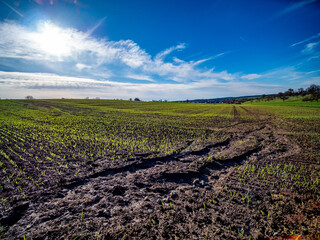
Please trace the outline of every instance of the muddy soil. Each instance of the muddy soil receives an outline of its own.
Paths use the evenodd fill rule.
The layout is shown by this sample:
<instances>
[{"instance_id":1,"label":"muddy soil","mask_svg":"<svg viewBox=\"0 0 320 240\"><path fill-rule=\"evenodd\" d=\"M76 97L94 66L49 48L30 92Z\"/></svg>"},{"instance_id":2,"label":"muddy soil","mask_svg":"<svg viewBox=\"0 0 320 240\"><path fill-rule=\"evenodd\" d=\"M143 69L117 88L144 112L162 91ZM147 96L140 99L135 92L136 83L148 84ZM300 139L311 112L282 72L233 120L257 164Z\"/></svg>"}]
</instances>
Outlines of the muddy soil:
<instances>
[{"instance_id":1,"label":"muddy soil","mask_svg":"<svg viewBox=\"0 0 320 240\"><path fill-rule=\"evenodd\" d=\"M231 127L215 129L226 137L219 142L207 142L200 145L189 141L176 153L166 156L155 157L147 156L137 156L125 165L105 168L81 178L68 178L58 186L54 186L31 194L28 200L15 202L2 216L0 224L7 227L3 232L3 239L86 239L284 239L291 236L295 240L301 235L301 239L317 239L320 235L320 203L312 192L277 185L282 176L275 176L266 175L263 181L250 181L240 177L239 172L247 166L263 166L267 164L288 164L318 168L317 160L306 158L300 146L273 123L272 116L255 113L243 107L242 110L252 115L257 120L249 123L241 119L239 109L233 108L235 123ZM301 172L302 176L308 172Z\"/></svg>"}]
</instances>

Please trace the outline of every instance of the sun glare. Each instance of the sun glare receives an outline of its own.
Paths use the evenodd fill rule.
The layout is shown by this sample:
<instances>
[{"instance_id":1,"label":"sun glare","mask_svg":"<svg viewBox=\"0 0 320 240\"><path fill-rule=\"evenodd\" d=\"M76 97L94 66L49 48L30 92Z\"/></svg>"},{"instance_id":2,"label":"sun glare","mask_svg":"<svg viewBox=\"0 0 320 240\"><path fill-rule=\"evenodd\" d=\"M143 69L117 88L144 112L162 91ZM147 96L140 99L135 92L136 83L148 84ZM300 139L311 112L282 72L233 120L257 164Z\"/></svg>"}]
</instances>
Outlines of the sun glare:
<instances>
[{"instance_id":1,"label":"sun glare","mask_svg":"<svg viewBox=\"0 0 320 240\"><path fill-rule=\"evenodd\" d=\"M72 47L70 34L69 34L64 30L50 23L46 22L47 23L44 23L39 26L39 30L34 40L35 40L38 49L49 55L59 57L69 56L71 53Z\"/></svg>"}]
</instances>

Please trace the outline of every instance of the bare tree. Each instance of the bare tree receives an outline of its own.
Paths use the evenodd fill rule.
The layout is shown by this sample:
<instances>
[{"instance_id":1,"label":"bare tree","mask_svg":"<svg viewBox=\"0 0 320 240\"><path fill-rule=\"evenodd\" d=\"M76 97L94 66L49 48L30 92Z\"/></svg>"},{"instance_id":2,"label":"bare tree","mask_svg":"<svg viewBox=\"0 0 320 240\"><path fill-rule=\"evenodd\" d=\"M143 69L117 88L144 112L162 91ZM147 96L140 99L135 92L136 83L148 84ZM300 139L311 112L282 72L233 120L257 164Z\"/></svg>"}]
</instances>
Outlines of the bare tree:
<instances>
[{"instance_id":1,"label":"bare tree","mask_svg":"<svg viewBox=\"0 0 320 240\"><path fill-rule=\"evenodd\" d=\"M29 95L24 98L26 99L34 99L34 97L30 95Z\"/></svg>"}]
</instances>

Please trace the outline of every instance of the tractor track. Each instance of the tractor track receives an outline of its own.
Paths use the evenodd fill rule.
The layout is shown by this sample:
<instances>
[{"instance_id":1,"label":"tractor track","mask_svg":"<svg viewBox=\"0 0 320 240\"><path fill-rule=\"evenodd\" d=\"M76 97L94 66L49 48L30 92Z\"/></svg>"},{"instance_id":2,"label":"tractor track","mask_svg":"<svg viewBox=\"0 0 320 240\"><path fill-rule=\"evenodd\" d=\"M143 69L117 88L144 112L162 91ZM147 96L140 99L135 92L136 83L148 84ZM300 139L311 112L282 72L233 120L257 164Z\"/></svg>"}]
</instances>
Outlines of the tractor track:
<instances>
[{"instance_id":1,"label":"tractor track","mask_svg":"<svg viewBox=\"0 0 320 240\"><path fill-rule=\"evenodd\" d=\"M39 201L41 196L13 211L14 214L2 219L1 224L7 222L8 229L4 237L11 240L10 236L21 238L26 234L34 239L50 239L54 238L65 239L74 237L74 233L82 229L89 230L91 235L79 237L83 239L96 239L96 234L102 234L105 239L120 239L126 229L140 229L139 237L148 238L148 228L151 216L155 219L166 208L172 203L178 208L181 215L180 223L185 227L180 229L183 240L192 236L194 232L201 232L204 225L200 221L208 225L213 224L214 228L227 229L230 211L226 210L227 204L220 202L212 208L217 215L215 224L204 216L202 220L193 213L201 208L203 199L209 194L214 195L219 195L227 185L232 185L231 177L237 168L251 161L279 159L299 155L301 150L298 146L279 134L269 120L243 107L240 107L257 120L254 124L242 121L237 108L233 107L234 118L238 121L237 126L230 126L223 130L227 136L225 140L215 143L208 143L195 150L191 150L192 141L188 142L174 153L166 156L154 157L150 155L141 155L128 160L126 165L113 168L107 168L80 178L75 178L61 184L57 189L51 189L43 199L47 201ZM171 229L161 229L159 236L152 239L166 239ZM235 207L234 211L244 212L243 206ZM280 150L273 146L287 146ZM187 225L192 221L194 226ZM257 233L257 238L262 236Z\"/></svg>"}]
</instances>

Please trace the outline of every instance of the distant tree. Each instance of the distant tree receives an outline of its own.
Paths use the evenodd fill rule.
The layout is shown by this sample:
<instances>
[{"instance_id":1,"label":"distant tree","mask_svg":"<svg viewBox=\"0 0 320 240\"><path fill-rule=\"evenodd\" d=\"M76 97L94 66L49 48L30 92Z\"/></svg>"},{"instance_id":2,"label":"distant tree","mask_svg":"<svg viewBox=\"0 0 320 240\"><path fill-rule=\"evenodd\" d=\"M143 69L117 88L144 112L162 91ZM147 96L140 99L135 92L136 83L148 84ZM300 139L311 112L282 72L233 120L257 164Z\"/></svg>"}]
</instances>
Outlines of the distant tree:
<instances>
[{"instance_id":1,"label":"distant tree","mask_svg":"<svg viewBox=\"0 0 320 240\"><path fill-rule=\"evenodd\" d=\"M273 99L271 95L268 95L267 97L267 101L269 101Z\"/></svg>"},{"instance_id":2,"label":"distant tree","mask_svg":"<svg viewBox=\"0 0 320 240\"><path fill-rule=\"evenodd\" d=\"M24 98L26 99L34 99L34 97L30 95L29 95Z\"/></svg>"},{"instance_id":3,"label":"distant tree","mask_svg":"<svg viewBox=\"0 0 320 240\"><path fill-rule=\"evenodd\" d=\"M89 99L89 97L84 98L87 99Z\"/></svg>"},{"instance_id":4,"label":"distant tree","mask_svg":"<svg viewBox=\"0 0 320 240\"><path fill-rule=\"evenodd\" d=\"M285 93L286 96L293 96L294 94L294 90L291 88L289 88Z\"/></svg>"},{"instance_id":5,"label":"distant tree","mask_svg":"<svg viewBox=\"0 0 320 240\"><path fill-rule=\"evenodd\" d=\"M140 101L140 99L139 98L135 98L134 101Z\"/></svg>"},{"instance_id":6,"label":"distant tree","mask_svg":"<svg viewBox=\"0 0 320 240\"><path fill-rule=\"evenodd\" d=\"M318 101L320 97L320 86L318 85L312 84L307 90L308 93L311 94L312 98L318 102Z\"/></svg>"},{"instance_id":7,"label":"distant tree","mask_svg":"<svg viewBox=\"0 0 320 240\"><path fill-rule=\"evenodd\" d=\"M129 98L129 101L132 101L132 98Z\"/></svg>"},{"instance_id":8,"label":"distant tree","mask_svg":"<svg viewBox=\"0 0 320 240\"><path fill-rule=\"evenodd\" d=\"M284 101L287 99L288 99L288 97L285 93L279 92L278 95L278 97Z\"/></svg>"},{"instance_id":9,"label":"distant tree","mask_svg":"<svg viewBox=\"0 0 320 240\"><path fill-rule=\"evenodd\" d=\"M101 99L99 98L101 97L96 97L97 100Z\"/></svg>"},{"instance_id":10,"label":"distant tree","mask_svg":"<svg viewBox=\"0 0 320 240\"><path fill-rule=\"evenodd\" d=\"M261 97L262 100L265 100L266 96L264 93Z\"/></svg>"},{"instance_id":11,"label":"distant tree","mask_svg":"<svg viewBox=\"0 0 320 240\"><path fill-rule=\"evenodd\" d=\"M298 95L303 95L305 91L304 90L303 88L299 88L297 92Z\"/></svg>"}]
</instances>

